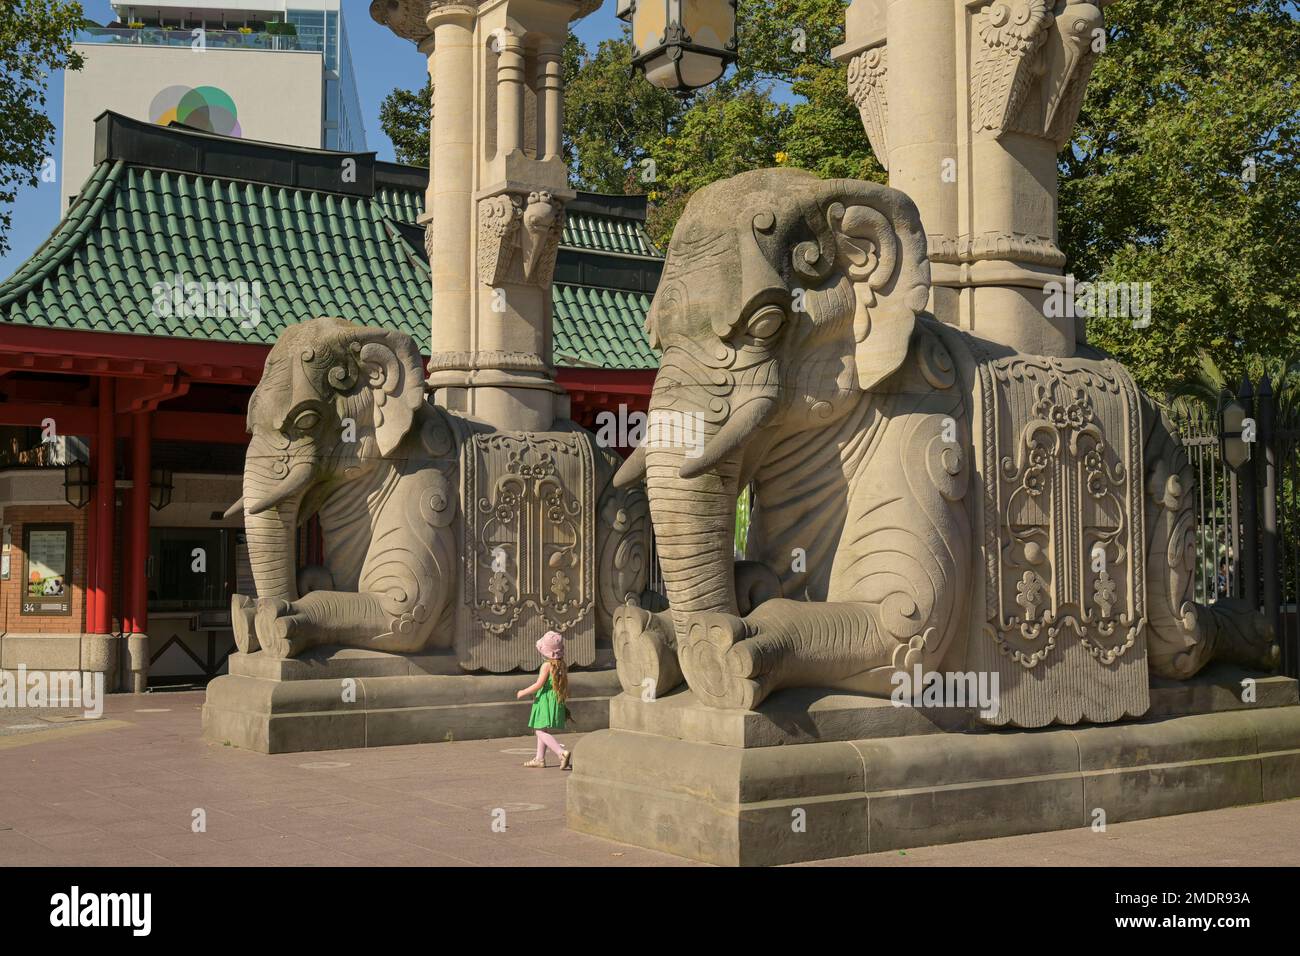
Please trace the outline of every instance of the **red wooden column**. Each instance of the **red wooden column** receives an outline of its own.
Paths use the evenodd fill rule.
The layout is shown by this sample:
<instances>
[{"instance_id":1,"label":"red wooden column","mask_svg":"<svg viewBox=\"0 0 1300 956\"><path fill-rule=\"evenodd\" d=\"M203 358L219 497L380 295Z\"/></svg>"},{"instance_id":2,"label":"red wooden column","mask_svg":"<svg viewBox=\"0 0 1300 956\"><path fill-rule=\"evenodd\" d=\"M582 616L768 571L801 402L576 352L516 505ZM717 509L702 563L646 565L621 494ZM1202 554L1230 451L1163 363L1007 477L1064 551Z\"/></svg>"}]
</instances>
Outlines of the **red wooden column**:
<instances>
[{"instance_id":1,"label":"red wooden column","mask_svg":"<svg viewBox=\"0 0 1300 956\"><path fill-rule=\"evenodd\" d=\"M99 378L96 448L95 542L96 558L96 579L94 587L95 617L89 631L94 634L108 634L112 632L113 548L115 517L115 455L114 380L105 376Z\"/></svg>"},{"instance_id":2,"label":"red wooden column","mask_svg":"<svg viewBox=\"0 0 1300 956\"><path fill-rule=\"evenodd\" d=\"M97 500L93 497L85 506L87 510L85 529L84 558L86 564L83 593L84 622L83 627L85 633L92 633L97 619L97 598L98 564L97 559L98 543L96 522ZM98 449L101 441L96 433L90 440L88 465L93 487L97 487Z\"/></svg>"},{"instance_id":3,"label":"red wooden column","mask_svg":"<svg viewBox=\"0 0 1300 956\"><path fill-rule=\"evenodd\" d=\"M126 567L123 591L129 625L124 623L123 630L127 635L128 666L130 671L130 689L136 693L143 693L147 686L149 660L147 634L147 582L146 571L149 548L150 492L152 411L144 411L132 415L132 486L129 515L129 562Z\"/></svg>"},{"instance_id":4,"label":"red wooden column","mask_svg":"<svg viewBox=\"0 0 1300 956\"><path fill-rule=\"evenodd\" d=\"M120 611L121 631L124 636L133 632L133 603L131 589L132 572L134 559L133 554L134 543L130 530L133 526L132 512L134 503L132 496L126 495L123 500L120 516L124 533L119 543L121 551L121 564L123 579L121 593L122 597Z\"/></svg>"}]
</instances>

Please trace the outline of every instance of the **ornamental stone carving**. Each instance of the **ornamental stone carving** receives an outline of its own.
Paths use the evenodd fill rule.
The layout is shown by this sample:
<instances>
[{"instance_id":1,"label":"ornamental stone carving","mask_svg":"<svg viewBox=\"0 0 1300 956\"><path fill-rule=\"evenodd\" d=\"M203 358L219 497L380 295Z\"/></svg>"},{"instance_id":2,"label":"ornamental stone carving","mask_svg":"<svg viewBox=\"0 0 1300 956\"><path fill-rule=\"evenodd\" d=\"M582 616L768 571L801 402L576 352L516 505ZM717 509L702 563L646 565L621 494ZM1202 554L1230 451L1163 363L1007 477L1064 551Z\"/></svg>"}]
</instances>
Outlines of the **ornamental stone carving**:
<instances>
[{"instance_id":1,"label":"ornamental stone carving","mask_svg":"<svg viewBox=\"0 0 1300 956\"><path fill-rule=\"evenodd\" d=\"M504 193L481 200L478 205L478 274L481 282L494 287L510 281L547 285L551 282L564 222L563 203L547 190L529 192L526 196Z\"/></svg>"},{"instance_id":2,"label":"ornamental stone carving","mask_svg":"<svg viewBox=\"0 0 1300 956\"><path fill-rule=\"evenodd\" d=\"M1046 0L996 0L974 12L973 70L971 89L973 129L1001 135L1012 130L1051 139L1062 148L1071 134L1099 48L1103 19L1100 7L1086 2L1050 3Z\"/></svg>"},{"instance_id":3,"label":"ornamental stone carving","mask_svg":"<svg viewBox=\"0 0 1300 956\"><path fill-rule=\"evenodd\" d=\"M887 75L887 47L882 45L857 55L850 60L848 68L848 84L849 94L857 106L874 153L884 168L888 169L889 158L888 143L888 119L889 113Z\"/></svg>"}]
</instances>

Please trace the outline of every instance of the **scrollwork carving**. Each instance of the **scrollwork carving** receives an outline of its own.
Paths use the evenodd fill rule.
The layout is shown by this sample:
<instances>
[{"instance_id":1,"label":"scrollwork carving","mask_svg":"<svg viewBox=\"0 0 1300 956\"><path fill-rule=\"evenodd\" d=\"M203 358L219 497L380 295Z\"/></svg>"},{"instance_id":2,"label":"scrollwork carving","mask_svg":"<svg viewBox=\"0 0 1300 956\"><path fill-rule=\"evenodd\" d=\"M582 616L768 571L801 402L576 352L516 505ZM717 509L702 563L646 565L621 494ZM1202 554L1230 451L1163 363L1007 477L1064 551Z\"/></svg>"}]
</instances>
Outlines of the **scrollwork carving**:
<instances>
[{"instance_id":1,"label":"scrollwork carving","mask_svg":"<svg viewBox=\"0 0 1300 956\"><path fill-rule=\"evenodd\" d=\"M887 84L888 76L887 47L883 45L865 51L852 58L848 66L847 79L849 93L857 106L874 153L881 164L888 170L888 95Z\"/></svg>"}]
</instances>

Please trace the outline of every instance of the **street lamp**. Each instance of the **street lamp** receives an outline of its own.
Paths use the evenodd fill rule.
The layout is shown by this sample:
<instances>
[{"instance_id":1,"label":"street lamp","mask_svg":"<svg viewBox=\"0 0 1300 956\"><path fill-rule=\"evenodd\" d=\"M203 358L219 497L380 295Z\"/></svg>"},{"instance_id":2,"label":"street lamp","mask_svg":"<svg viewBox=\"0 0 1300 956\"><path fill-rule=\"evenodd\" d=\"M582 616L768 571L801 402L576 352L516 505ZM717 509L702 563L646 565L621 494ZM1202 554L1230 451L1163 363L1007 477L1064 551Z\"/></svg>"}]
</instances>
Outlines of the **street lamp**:
<instances>
[{"instance_id":1,"label":"street lamp","mask_svg":"<svg viewBox=\"0 0 1300 956\"><path fill-rule=\"evenodd\" d=\"M1247 410L1241 401L1233 399L1225 389L1221 395L1219 411L1220 425L1220 452L1222 460L1235 471L1245 465L1251 458L1251 444L1244 435L1244 426L1248 418Z\"/></svg>"},{"instance_id":2,"label":"street lamp","mask_svg":"<svg viewBox=\"0 0 1300 956\"><path fill-rule=\"evenodd\" d=\"M92 484L89 467L85 462L77 461L70 461L65 467L65 499L68 504L78 509L84 508L90 499Z\"/></svg>"},{"instance_id":3,"label":"street lamp","mask_svg":"<svg viewBox=\"0 0 1300 956\"><path fill-rule=\"evenodd\" d=\"M153 468L150 473L150 503L154 510L161 510L169 505L172 497L173 483L173 475L170 469L160 468Z\"/></svg>"},{"instance_id":4,"label":"street lamp","mask_svg":"<svg viewBox=\"0 0 1300 956\"><path fill-rule=\"evenodd\" d=\"M633 66L641 70L651 84L661 88L681 92L705 86L717 80L737 57L737 43L735 34L736 0L618 0L617 15L630 23L634 49Z\"/></svg>"}]
</instances>

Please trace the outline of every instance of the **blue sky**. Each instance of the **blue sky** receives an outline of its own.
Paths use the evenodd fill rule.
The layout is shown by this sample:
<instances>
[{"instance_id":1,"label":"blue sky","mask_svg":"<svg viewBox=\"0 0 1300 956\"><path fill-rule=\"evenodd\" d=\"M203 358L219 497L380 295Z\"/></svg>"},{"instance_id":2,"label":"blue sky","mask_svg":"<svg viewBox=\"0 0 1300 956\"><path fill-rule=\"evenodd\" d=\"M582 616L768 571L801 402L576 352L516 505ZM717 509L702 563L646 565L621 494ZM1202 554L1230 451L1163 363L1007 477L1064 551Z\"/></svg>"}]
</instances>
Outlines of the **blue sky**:
<instances>
[{"instance_id":1,"label":"blue sky","mask_svg":"<svg viewBox=\"0 0 1300 956\"><path fill-rule=\"evenodd\" d=\"M422 85L427 66L411 42L402 40L369 18L369 0L341 0L364 118L368 149L376 151L380 159L394 159L392 145L381 131L378 116L382 99L395 87L418 88ZM9 236L11 251L0 259L0 280L8 277L30 256L58 223L60 186L56 181L20 190L13 208L13 225ZM601 8L577 24L576 33L591 48L601 39L617 35L621 26L614 14L614 0L607 0ZM50 79L47 112L57 127L61 126L63 98L63 75L61 70ZM108 23L115 17L107 0L82 0L87 17L99 23ZM62 132L60 128L53 156L61 157Z\"/></svg>"}]
</instances>

